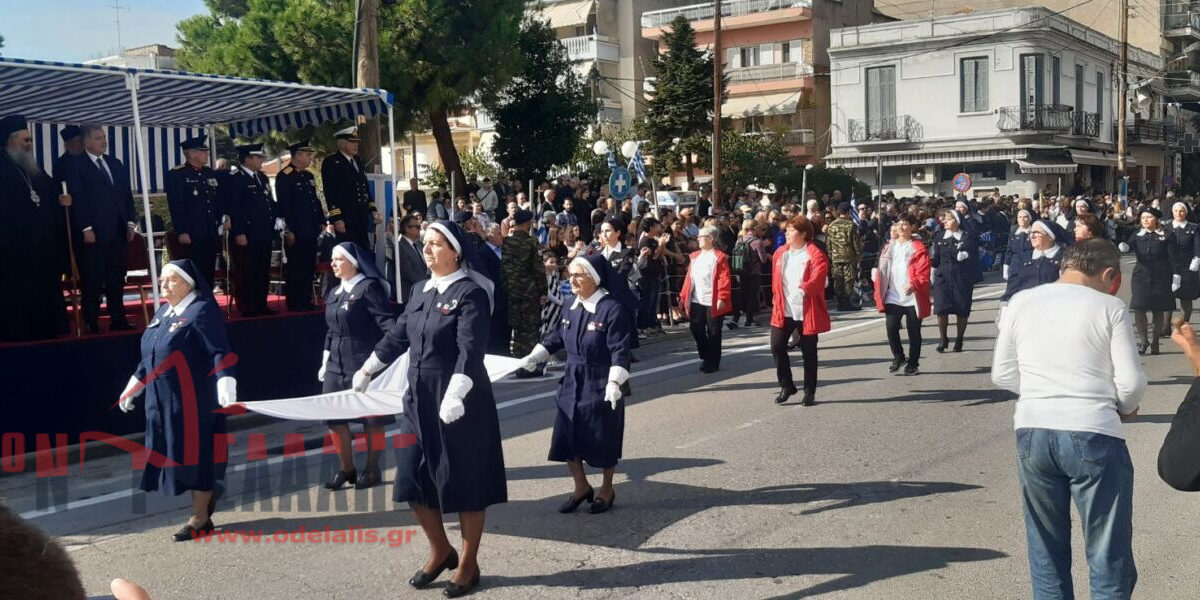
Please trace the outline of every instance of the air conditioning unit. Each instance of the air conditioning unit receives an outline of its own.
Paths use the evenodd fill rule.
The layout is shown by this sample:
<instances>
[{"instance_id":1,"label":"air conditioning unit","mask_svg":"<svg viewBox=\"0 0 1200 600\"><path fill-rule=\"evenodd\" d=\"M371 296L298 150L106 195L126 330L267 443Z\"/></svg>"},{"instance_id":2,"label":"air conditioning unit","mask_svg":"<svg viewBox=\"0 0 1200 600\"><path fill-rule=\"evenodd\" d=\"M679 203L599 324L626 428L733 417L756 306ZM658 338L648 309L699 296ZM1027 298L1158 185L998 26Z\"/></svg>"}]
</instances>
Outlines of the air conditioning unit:
<instances>
[{"instance_id":1,"label":"air conditioning unit","mask_svg":"<svg viewBox=\"0 0 1200 600\"><path fill-rule=\"evenodd\" d=\"M910 178L911 184L918 185L918 184L927 185L931 185L935 183L935 174L934 167L930 166L920 166L918 167L912 167L910 173Z\"/></svg>"}]
</instances>

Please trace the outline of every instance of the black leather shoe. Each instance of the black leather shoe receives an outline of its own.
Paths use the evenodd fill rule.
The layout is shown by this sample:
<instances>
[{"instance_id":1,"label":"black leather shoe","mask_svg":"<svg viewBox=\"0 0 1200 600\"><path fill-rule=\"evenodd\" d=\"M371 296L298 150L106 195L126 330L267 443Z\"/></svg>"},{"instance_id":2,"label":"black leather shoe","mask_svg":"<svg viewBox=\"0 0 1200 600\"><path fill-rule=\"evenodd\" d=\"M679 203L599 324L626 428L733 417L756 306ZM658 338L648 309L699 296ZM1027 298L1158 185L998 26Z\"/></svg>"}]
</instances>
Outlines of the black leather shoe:
<instances>
[{"instance_id":1,"label":"black leather shoe","mask_svg":"<svg viewBox=\"0 0 1200 600\"><path fill-rule=\"evenodd\" d=\"M919 371L918 365L907 365L904 370L904 375L907 376L918 375Z\"/></svg>"},{"instance_id":2,"label":"black leather shoe","mask_svg":"<svg viewBox=\"0 0 1200 600\"><path fill-rule=\"evenodd\" d=\"M789 397L795 394L798 390L794 388L789 389L791 390L785 389L780 391L780 393L776 396L775 401L776 404L781 404L787 401Z\"/></svg>"},{"instance_id":3,"label":"black leather shoe","mask_svg":"<svg viewBox=\"0 0 1200 600\"><path fill-rule=\"evenodd\" d=\"M944 353L949 345L949 340L946 338L942 338L935 350L940 353Z\"/></svg>"},{"instance_id":4,"label":"black leather shoe","mask_svg":"<svg viewBox=\"0 0 1200 600\"><path fill-rule=\"evenodd\" d=\"M1137 345L1137 350L1140 355L1145 355L1150 345L1144 342Z\"/></svg>"},{"instance_id":5,"label":"black leather shoe","mask_svg":"<svg viewBox=\"0 0 1200 600\"><path fill-rule=\"evenodd\" d=\"M953 351L956 352L962 352L963 348L963 340L961 339L957 339L954 345Z\"/></svg>"},{"instance_id":6,"label":"black leather shoe","mask_svg":"<svg viewBox=\"0 0 1200 600\"><path fill-rule=\"evenodd\" d=\"M212 532L215 528L213 523L210 518L204 525L199 528L195 528L188 523L171 537L177 542L182 542L195 540Z\"/></svg>"},{"instance_id":7,"label":"black leather shoe","mask_svg":"<svg viewBox=\"0 0 1200 600\"><path fill-rule=\"evenodd\" d=\"M889 373L893 373L899 370L903 365L905 361L903 358L894 358L889 366L888 371Z\"/></svg>"},{"instance_id":8,"label":"black leather shoe","mask_svg":"<svg viewBox=\"0 0 1200 600\"><path fill-rule=\"evenodd\" d=\"M731 330L735 330L739 327L736 321L731 321L726 324L727 328Z\"/></svg>"},{"instance_id":9,"label":"black leather shoe","mask_svg":"<svg viewBox=\"0 0 1200 600\"><path fill-rule=\"evenodd\" d=\"M477 570L470 580L464 585L462 585L451 582L443 590L443 596L450 598L459 597L471 593L479 585L480 577L480 572Z\"/></svg>"},{"instance_id":10,"label":"black leather shoe","mask_svg":"<svg viewBox=\"0 0 1200 600\"><path fill-rule=\"evenodd\" d=\"M423 588L438 578L442 572L448 569L452 570L458 568L459 557L456 551L452 548L448 556L435 569L432 573L426 573L423 569L419 569L408 582L411 587L418 588Z\"/></svg>"},{"instance_id":11,"label":"black leather shoe","mask_svg":"<svg viewBox=\"0 0 1200 600\"><path fill-rule=\"evenodd\" d=\"M1152 355L1159 355L1160 353L1160 349L1158 344L1151 344L1149 353Z\"/></svg>"},{"instance_id":12,"label":"black leather shoe","mask_svg":"<svg viewBox=\"0 0 1200 600\"><path fill-rule=\"evenodd\" d=\"M380 483L381 474L377 468L367 468L355 479L354 487L356 490L367 489Z\"/></svg>"},{"instance_id":13,"label":"black leather shoe","mask_svg":"<svg viewBox=\"0 0 1200 600\"><path fill-rule=\"evenodd\" d=\"M602 498L598 498L590 504L589 512L592 514L598 514L606 512L611 509L615 502L615 491L610 499L606 500Z\"/></svg>"},{"instance_id":14,"label":"black leather shoe","mask_svg":"<svg viewBox=\"0 0 1200 600\"><path fill-rule=\"evenodd\" d=\"M331 480L323 485L326 489L333 490L339 490L348 482L357 482L357 470L352 470L350 471L338 471Z\"/></svg>"},{"instance_id":15,"label":"black leather shoe","mask_svg":"<svg viewBox=\"0 0 1200 600\"><path fill-rule=\"evenodd\" d=\"M803 406L812 406L816 404L813 394L806 392L803 397L801 404Z\"/></svg>"},{"instance_id":16,"label":"black leather shoe","mask_svg":"<svg viewBox=\"0 0 1200 600\"><path fill-rule=\"evenodd\" d=\"M577 498L572 494L558 509L559 512L565 514L574 512L584 501L592 502L594 499L594 488L589 487L589 488L585 495Z\"/></svg>"}]
</instances>

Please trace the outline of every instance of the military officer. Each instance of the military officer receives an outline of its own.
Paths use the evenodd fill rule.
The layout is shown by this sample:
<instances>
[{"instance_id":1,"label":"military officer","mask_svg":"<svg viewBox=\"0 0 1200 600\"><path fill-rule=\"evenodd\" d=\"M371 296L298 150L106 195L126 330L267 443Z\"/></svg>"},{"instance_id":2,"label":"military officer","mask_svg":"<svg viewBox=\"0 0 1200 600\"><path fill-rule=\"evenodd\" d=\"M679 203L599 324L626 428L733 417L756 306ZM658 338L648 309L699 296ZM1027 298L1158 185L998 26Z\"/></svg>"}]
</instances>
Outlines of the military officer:
<instances>
[{"instance_id":1,"label":"military officer","mask_svg":"<svg viewBox=\"0 0 1200 600\"><path fill-rule=\"evenodd\" d=\"M333 224L339 241L352 241L365 248L371 249L367 235L374 224L382 223L382 219L368 193L368 182L363 164L357 156L359 141L356 127L351 126L336 133L338 152L324 158L321 170L329 221Z\"/></svg>"},{"instance_id":2,"label":"military officer","mask_svg":"<svg viewBox=\"0 0 1200 600\"><path fill-rule=\"evenodd\" d=\"M831 263L830 274L833 280L833 288L837 299L839 311L853 310L852 299L856 296L854 286L857 279L857 268L861 261L863 244L857 228L850 218L851 207L847 201L837 206L837 218L827 227L826 236Z\"/></svg>"},{"instance_id":3,"label":"military officer","mask_svg":"<svg viewBox=\"0 0 1200 600\"><path fill-rule=\"evenodd\" d=\"M228 192L226 196L232 220L231 234L236 246L234 275L236 279L234 290L239 308L243 316L259 316L274 313L266 306L269 283L271 250L277 229L276 210L267 176L261 172L264 155L261 144L236 145L240 163L230 174Z\"/></svg>"},{"instance_id":4,"label":"military officer","mask_svg":"<svg viewBox=\"0 0 1200 600\"><path fill-rule=\"evenodd\" d=\"M523 209L515 213L513 230L509 236L502 241L501 259L505 288L509 296L508 322L512 330L510 351L512 356L526 356L539 341L541 304L548 299L544 272L537 240L530 235L533 213ZM539 376L540 370L519 370L516 377Z\"/></svg>"},{"instance_id":5,"label":"military officer","mask_svg":"<svg viewBox=\"0 0 1200 600\"><path fill-rule=\"evenodd\" d=\"M219 251L223 206L220 194L220 181L224 176L208 167L209 151L206 135L201 134L180 142L179 146L183 150L186 162L167 173L165 183L172 230L178 237L181 253L177 259L191 259L205 281L213 282L216 258Z\"/></svg>"},{"instance_id":6,"label":"military officer","mask_svg":"<svg viewBox=\"0 0 1200 600\"><path fill-rule=\"evenodd\" d=\"M287 257L285 290L288 309L294 311L314 310L312 300L317 241L326 223L325 215L316 192L315 176L308 169L312 162L314 150L305 139L288 147L292 157L290 163L277 175L275 185L280 216L283 220Z\"/></svg>"}]
</instances>

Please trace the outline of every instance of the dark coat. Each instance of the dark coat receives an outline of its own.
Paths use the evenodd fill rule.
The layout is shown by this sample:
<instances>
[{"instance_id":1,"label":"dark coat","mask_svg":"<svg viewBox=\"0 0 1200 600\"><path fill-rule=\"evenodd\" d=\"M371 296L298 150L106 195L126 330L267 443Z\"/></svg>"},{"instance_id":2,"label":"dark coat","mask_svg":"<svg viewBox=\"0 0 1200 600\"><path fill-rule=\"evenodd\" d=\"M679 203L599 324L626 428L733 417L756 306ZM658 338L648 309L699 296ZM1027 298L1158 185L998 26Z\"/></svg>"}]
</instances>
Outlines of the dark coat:
<instances>
[{"instance_id":1,"label":"dark coat","mask_svg":"<svg viewBox=\"0 0 1200 600\"><path fill-rule=\"evenodd\" d=\"M1200 296L1200 276L1189 268L1194 259L1200 256L1200 225L1190 222L1180 229L1169 225L1172 234L1169 239L1175 247L1175 252L1172 257L1172 265L1173 273L1181 276L1181 288L1173 293L1175 298L1187 301L1194 300Z\"/></svg>"},{"instance_id":2,"label":"dark coat","mask_svg":"<svg viewBox=\"0 0 1200 600\"><path fill-rule=\"evenodd\" d=\"M399 240L400 254L400 276L401 302L406 303L411 296L413 286L422 281L427 280L431 275L420 250L405 238Z\"/></svg>"},{"instance_id":3,"label":"dark coat","mask_svg":"<svg viewBox=\"0 0 1200 600\"><path fill-rule=\"evenodd\" d=\"M328 329L323 349L329 353L322 393L348 390L351 386L354 373L360 369L384 335L392 326L393 315L389 307L388 295L380 281L373 278L365 278L356 284L349 293L342 292L340 280L330 289L325 298L325 318ZM374 426L390 424L396 422L393 415L347 420L328 420L326 424L339 424L352 421Z\"/></svg>"},{"instance_id":4,"label":"dark coat","mask_svg":"<svg viewBox=\"0 0 1200 600\"><path fill-rule=\"evenodd\" d=\"M1006 289L1002 297L1002 301L1008 301L1012 296L1021 291L1057 281L1059 277L1061 264L1065 253L1065 248L1060 245L1058 251L1052 258L1043 256L1035 259L1033 255L1033 250L1022 250L1012 257Z\"/></svg>"},{"instance_id":5,"label":"dark coat","mask_svg":"<svg viewBox=\"0 0 1200 600\"><path fill-rule=\"evenodd\" d=\"M193 241L216 239L223 214L227 214L220 190L222 183L228 176L207 167L196 169L185 163L169 171L166 177L165 184L172 229L179 234L187 234Z\"/></svg>"},{"instance_id":6,"label":"dark coat","mask_svg":"<svg viewBox=\"0 0 1200 600\"><path fill-rule=\"evenodd\" d=\"M1002 263L1006 265L1011 265L1015 256L1027 251L1032 251L1032 247L1028 231L1020 232L1015 225L1011 231L1008 238L1007 249Z\"/></svg>"},{"instance_id":7,"label":"dark coat","mask_svg":"<svg viewBox=\"0 0 1200 600\"><path fill-rule=\"evenodd\" d=\"M973 287L980 277L978 238L968 229L960 229L962 238L947 237L944 231L934 236L931 266L936 270L933 282L933 301L935 314L942 315L952 314L965 316L970 314L972 305ZM958 260L958 252L966 252L968 256L965 260Z\"/></svg>"},{"instance_id":8,"label":"dark coat","mask_svg":"<svg viewBox=\"0 0 1200 600\"><path fill-rule=\"evenodd\" d=\"M409 355L408 392L403 400L404 411L400 418L402 431L416 434L417 446L400 449L393 499L398 502L414 502L447 513L484 510L489 505L507 501L507 489L497 410L490 380L483 361L489 333L489 302L486 292L472 280L465 278L452 283L441 294L435 289L415 288L409 303L374 351L383 362L390 363L407 351ZM439 419L439 408L451 379L457 373L471 378L472 386L464 401L465 415L448 425Z\"/></svg>"},{"instance_id":9,"label":"dark coat","mask_svg":"<svg viewBox=\"0 0 1200 600\"><path fill-rule=\"evenodd\" d=\"M221 492L226 464L214 461L215 436L226 432L224 415L214 413L218 408L216 385L218 378L235 374L231 365L213 373L231 351L221 310L213 300L200 297L189 304L180 316L168 316L169 304L162 304L141 338L141 358L135 374L141 380L162 366L171 365L145 387L146 430L144 446L180 465L162 468L147 464L140 486L143 491L161 490L165 494L177 495L189 490ZM194 441L187 433L192 418L196 423L196 437Z\"/></svg>"},{"instance_id":10,"label":"dark coat","mask_svg":"<svg viewBox=\"0 0 1200 600\"><path fill-rule=\"evenodd\" d=\"M61 284L61 275L67 262L67 249L64 214L56 199L61 191L44 172L28 175L0 150L0 222L6 225L4 235L0 236L0 341L20 341L46 339L67 332L67 320ZM41 200L37 203L32 202L30 186Z\"/></svg>"},{"instance_id":11,"label":"dark coat","mask_svg":"<svg viewBox=\"0 0 1200 600\"><path fill-rule=\"evenodd\" d=\"M588 312L582 304L564 309L561 325L544 337L542 344L552 355L565 348L567 352L566 367L556 402L557 410L548 460L564 462L582 459L594 468L608 468L616 465L622 454L625 404L629 393L627 386L615 410L604 399L610 368L615 365L628 371L630 365L629 344L633 323L626 310L611 296L606 296L597 303L595 314Z\"/></svg>"},{"instance_id":12,"label":"dark coat","mask_svg":"<svg viewBox=\"0 0 1200 600\"><path fill-rule=\"evenodd\" d=\"M73 200L71 208L73 233L77 234L90 226L99 244L125 239L128 223L136 221L132 193L127 169L120 161L109 156L102 157L112 175L112 182L91 159L89 153L72 157L72 164L66 181Z\"/></svg>"},{"instance_id":13,"label":"dark coat","mask_svg":"<svg viewBox=\"0 0 1200 600\"><path fill-rule=\"evenodd\" d=\"M328 220L333 223L343 221L346 229L345 238L368 248L367 233L374 225L372 214L377 210L370 196L368 181L361 161L357 156L353 157L354 165L341 152L336 152L323 159L321 166L322 182L325 200L328 208Z\"/></svg>"},{"instance_id":14,"label":"dark coat","mask_svg":"<svg viewBox=\"0 0 1200 600\"><path fill-rule=\"evenodd\" d=\"M264 173L252 173L243 169L239 169L230 175L227 181L226 198L228 208L232 221L232 235L246 235L249 242L269 243L276 237L275 226L276 206L271 194L269 180Z\"/></svg>"},{"instance_id":15,"label":"dark coat","mask_svg":"<svg viewBox=\"0 0 1200 600\"><path fill-rule=\"evenodd\" d=\"M1131 279L1131 300L1129 305L1132 310L1147 311L1172 311L1176 302L1172 292L1173 268L1178 247L1174 242L1172 233L1165 230L1163 236L1142 229L1130 236L1127 243L1137 260Z\"/></svg>"},{"instance_id":16,"label":"dark coat","mask_svg":"<svg viewBox=\"0 0 1200 600\"><path fill-rule=\"evenodd\" d=\"M278 215L285 219L288 231L292 232L302 241L315 244L326 223L325 215L318 197L314 174L309 171L299 171L289 164L276 176L275 189L278 202Z\"/></svg>"}]
</instances>

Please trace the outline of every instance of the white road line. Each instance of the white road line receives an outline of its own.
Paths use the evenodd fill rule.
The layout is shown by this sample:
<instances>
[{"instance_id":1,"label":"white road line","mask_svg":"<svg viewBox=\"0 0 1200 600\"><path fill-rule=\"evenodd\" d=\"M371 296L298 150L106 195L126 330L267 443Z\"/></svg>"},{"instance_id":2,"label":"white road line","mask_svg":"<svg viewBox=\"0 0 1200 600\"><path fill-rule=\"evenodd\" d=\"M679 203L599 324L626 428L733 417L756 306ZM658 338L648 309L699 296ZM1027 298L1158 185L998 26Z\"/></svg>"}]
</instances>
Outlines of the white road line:
<instances>
[{"instance_id":1,"label":"white road line","mask_svg":"<svg viewBox=\"0 0 1200 600\"><path fill-rule=\"evenodd\" d=\"M21 518L27 520L65 512L130 497L138 490L124 489L93 497L67 502L65 506L55 506L21 513ZM699 363L699 358L691 358L652 368L631 373L631 379ZM502 402L497 404L498 410L520 405L537 400L556 397L557 389ZM853 330L883 322L885 318L875 318L835 328L823 335ZM769 349L769 343L732 349L722 353L726 356ZM241 472L253 465L258 466L262 462L231 464L227 469L227 475ZM1001 296L1003 290L976 295L975 299L979 300ZM302 456L310 457L321 453L324 448L318 447L306 451ZM267 466L283 462L284 456L275 456L266 460ZM385 437L400 433L400 428L385 431ZM296 458L295 454L285 458Z\"/></svg>"}]
</instances>

